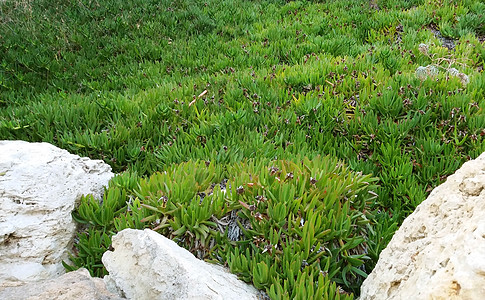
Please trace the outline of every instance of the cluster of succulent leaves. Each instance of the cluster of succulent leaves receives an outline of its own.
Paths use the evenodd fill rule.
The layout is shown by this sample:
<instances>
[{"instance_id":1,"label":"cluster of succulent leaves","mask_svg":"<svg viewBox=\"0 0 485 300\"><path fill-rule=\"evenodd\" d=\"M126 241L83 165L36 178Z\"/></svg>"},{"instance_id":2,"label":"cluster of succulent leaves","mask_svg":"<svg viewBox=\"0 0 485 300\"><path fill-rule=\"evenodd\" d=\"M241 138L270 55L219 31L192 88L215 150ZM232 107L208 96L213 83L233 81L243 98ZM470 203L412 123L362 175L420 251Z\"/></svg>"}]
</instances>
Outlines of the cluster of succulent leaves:
<instances>
[{"instance_id":1,"label":"cluster of succulent leaves","mask_svg":"<svg viewBox=\"0 0 485 300\"><path fill-rule=\"evenodd\" d=\"M203 257L223 261L247 280L257 275L255 285L265 288L272 297L302 281L313 280L320 287L330 280L350 292L357 289L362 276L357 269L368 274L396 226L439 184L465 161L476 157L485 150L485 89L484 2L476 0L453 2L430 0L348 0L312 2L210 0L206 1L135 0L25 1L5 0L0 8L0 138L49 142L77 154L105 160L116 172L129 171L112 183L101 205L89 195L84 198L77 217L88 224L76 247L75 265L87 266L96 276L104 273L99 257L109 247L111 234L124 227L143 228L158 220L161 208L141 194L181 168L206 162L215 170L205 179L197 178L183 190L169 191L181 196L168 198L185 207L175 209L157 230L174 238L194 235L193 240L210 244L209 250L197 249ZM311 254L309 266L300 267L301 275L287 276L297 268L272 260L304 249L298 242L284 250L297 227L282 228L264 220L254 224L254 214L273 215L276 204L266 195L254 195L244 174L261 174L276 161L283 160L297 164L306 157L308 164L319 155L329 155L342 161L353 171L379 178L371 190L379 196L371 201L369 224L354 223L349 236L341 236L343 250L353 235L363 237L368 259L358 266L352 265L350 256L333 248L337 240L316 239L327 249L316 259ZM222 219L234 211L242 219L252 222L243 242L232 243L222 234L217 238L213 219L191 226L193 219L215 209L206 202L198 205L193 193L206 193L207 186L227 178L233 187L241 185L246 193L208 198L229 205L214 216ZM417 67L454 61L456 65L445 65L469 76L465 85L455 76L443 71L430 78L418 78L415 73ZM254 228L266 231L259 245L278 240L278 252L255 254ZM285 269L285 273L278 273L279 283L263 281L266 265L271 278L273 264ZM318 262L320 269L326 272L322 262L330 256L328 277L304 270ZM445 48L436 32L455 43L453 51ZM256 255L258 261L248 260L247 265L232 258L238 255L244 257ZM251 196L265 196L269 201L256 204ZM430 45L425 56L419 49L420 44ZM301 198L314 187L309 190L295 187ZM240 178L234 170L244 160ZM191 250L188 240L179 239L179 243ZM241 202L255 208L250 212Z\"/></svg>"},{"instance_id":2,"label":"cluster of succulent leaves","mask_svg":"<svg viewBox=\"0 0 485 300\"><path fill-rule=\"evenodd\" d=\"M140 178L135 174L127 172L113 179L101 203L90 195L83 197L80 205L74 216L77 221L88 226L79 236L76 255L71 258L75 266L65 266L69 269L86 267L99 277L106 273L100 260L103 252L109 249L112 235L126 228L149 228L172 239L202 259L225 265L242 279L265 291L273 299L347 299L351 297L345 291L356 291L377 259L381 240L389 240L395 228L384 229L385 236L378 236L373 228L378 216L374 203L377 178L354 172L334 158L316 156L311 161L307 158L267 161L250 160L232 164L198 161L190 161L172 166L147 178Z\"/></svg>"}]
</instances>

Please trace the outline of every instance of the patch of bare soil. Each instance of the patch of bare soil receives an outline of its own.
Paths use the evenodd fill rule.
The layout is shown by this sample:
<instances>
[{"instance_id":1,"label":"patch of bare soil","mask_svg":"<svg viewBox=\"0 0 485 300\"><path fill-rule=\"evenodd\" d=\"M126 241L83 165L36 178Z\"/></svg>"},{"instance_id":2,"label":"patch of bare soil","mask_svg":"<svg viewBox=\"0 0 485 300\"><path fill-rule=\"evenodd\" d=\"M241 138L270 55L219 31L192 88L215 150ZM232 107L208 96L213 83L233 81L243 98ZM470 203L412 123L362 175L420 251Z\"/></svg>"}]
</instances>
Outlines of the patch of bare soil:
<instances>
[{"instance_id":1,"label":"patch of bare soil","mask_svg":"<svg viewBox=\"0 0 485 300\"><path fill-rule=\"evenodd\" d=\"M441 41L443 47L445 47L449 49L449 50L453 50L455 47L455 40L447 37L443 37L441 33L438 28L434 25L433 24L429 26L428 27L428 28L435 36L437 38Z\"/></svg>"}]
</instances>

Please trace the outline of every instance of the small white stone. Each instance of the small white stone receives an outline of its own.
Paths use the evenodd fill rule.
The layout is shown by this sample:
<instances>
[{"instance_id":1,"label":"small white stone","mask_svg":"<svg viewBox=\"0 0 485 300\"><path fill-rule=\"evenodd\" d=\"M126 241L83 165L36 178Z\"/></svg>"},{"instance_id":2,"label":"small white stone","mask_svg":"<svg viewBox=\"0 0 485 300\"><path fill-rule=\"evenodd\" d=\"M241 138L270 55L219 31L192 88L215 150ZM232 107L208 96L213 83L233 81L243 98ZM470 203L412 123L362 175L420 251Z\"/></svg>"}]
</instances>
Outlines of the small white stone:
<instances>
[{"instance_id":1,"label":"small white stone","mask_svg":"<svg viewBox=\"0 0 485 300\"><path fill-rule=\"evenodd\" d=\"M80 300L119 300L124 299L117 295L109 292L106 288L102 279L98 278L92 278L86 269L81 269L63 275L58 278L29 283L21 286L8 288L0 292L0 299L16 299L39 300L51 299L62 300L69 300L73 299Z\"/></svg>"},{"instance_id":2,"label":"small white stone","mask_svg":"<svg viewBox=\"0 0 485 300\"><path fill-rule=\"evenodd\" d=\"M419 44L418 48L420 52L422 52L424 54L428 54L428 52L429 48L427 44L422 43L420 44Z\"/></svg>"},{"instance_id":3,"label":"small white stone","mask_svg":"<svg viewBox=\"0 0 485 300\"><path fill-rule=\"evenodd\" d=\"M207 263L196 258L187 250L178 246L175 242L149 229L141 230L125 229L112 238L112 244L114 251L107 251L103 256L102 261L109 273L104 279L108 288L113 292L121 292L129 299L144 299L173 300L192 299L223 300L258 299L259 292L253 287L237 279L236 275L228 273L223 267Z\"/></svg>"},{"instance_id":4,"label":"small white stone","mask_svg":"<svg viewBox=\"0 0 485 300\"><path fill-rule=\"evenodd\" d=\"M460 73L459 70L458 70L455 68L449 68L448 71L449 74L453 76L456 76Z\"/></svg>"},{"instance_id":5,"label":"small white stone","mask_svg":"<svg viewBox=\"0 0 485 300\"><path fill-rule=\"evenodd\" d=\"M427 78L427 71L426 67L422 66L420 66L416 69L415 73L417 77L421 80L423 80Z\"/></svg>"},{"instance_id":6,"label":"small white stone","mask_svg":"<svg viewBox=\"0 0 485 300\"><path fill-rule=\"evenodd\" d=\"M431 65L427 65L429 66L426 66L426 71L428 76L433 77L437 75L438 75L438 70L435 66Z\"/></svg>"}]
</instances>

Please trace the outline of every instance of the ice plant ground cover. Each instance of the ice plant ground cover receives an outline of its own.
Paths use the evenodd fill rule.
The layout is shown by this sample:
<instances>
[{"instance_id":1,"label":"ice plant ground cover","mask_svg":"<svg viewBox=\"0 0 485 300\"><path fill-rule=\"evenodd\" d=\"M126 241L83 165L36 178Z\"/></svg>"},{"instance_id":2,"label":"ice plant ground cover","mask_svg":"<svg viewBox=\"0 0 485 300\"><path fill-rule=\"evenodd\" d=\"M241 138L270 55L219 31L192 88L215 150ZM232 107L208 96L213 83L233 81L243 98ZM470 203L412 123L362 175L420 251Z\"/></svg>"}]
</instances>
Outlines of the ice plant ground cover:
<instances>
[{"instance_id":1,"label":"ice plant ground cover","mask_svg":"<svg viewBox=\"0 0 485 300\"><path fill-rule=\"evenodd\" d=\"M484 2L480 1L287 1L182 0L86 1L6 0L0 4L0 138L49 142L77 154L105 160L121 175L113 180L101 205L87 194L74 217L86 225L75 247L70 269L85 266L97 277L105 273L99 257L109 248L111 236L124 228L151 228L171 238L200 258L225 265L274 299L350 299L359 293L359 286L400 223L437 186L466 161L485 151Z\"/></svg>"}]
</instances>

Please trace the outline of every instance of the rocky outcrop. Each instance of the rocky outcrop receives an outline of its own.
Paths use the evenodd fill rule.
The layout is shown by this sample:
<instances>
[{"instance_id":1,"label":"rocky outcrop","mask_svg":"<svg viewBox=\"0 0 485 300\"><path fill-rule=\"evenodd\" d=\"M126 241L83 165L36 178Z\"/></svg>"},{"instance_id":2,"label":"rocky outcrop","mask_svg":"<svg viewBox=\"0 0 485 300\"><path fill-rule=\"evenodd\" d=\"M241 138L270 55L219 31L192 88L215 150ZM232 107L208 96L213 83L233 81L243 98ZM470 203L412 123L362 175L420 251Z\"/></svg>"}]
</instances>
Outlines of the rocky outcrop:
<instances>
[{"instance_id":1,"label":"rocky outcrop","mask_svg":"<svg viewBox=\"0 0 485 300\"><path fill-rule=\"evenodd\" d=\"M258 291L253 287L238 280L236 276L225 271L222 267L206 263L197 259L188 251L180 247L176 243L149 229L141 230L125 229L112 238L114 251L107 251L103 256L103 263L110 274L104 278L110 291L119 293L129 299L168 299L172 300L179 299L258 299Z\"/></svg>"},{"instance_id":2,"label":"rocky outcrop","mask_svg":"<svg viewBox=\"0 0 485 300\"><path fill-rule=\"evenodd\" d=\"M374 299L447 299L485 299L485 152L477 159L466 163L443 184L436 188L429 196L403 223L381 255L374 270L361 286L361 300Z\"/></svg>"},{"instance_id":3,"label":"rocky outcrop","mask_svg":"<svg viewBox=\"0 0 485 300\"><path fill-rule=\"evenodd\" d=\"M19 300L44 300L48 299L67 300L113 300L124 299L116 295L111 293L107 290L103 280L99 278L92 278L86 269L81 269L63 275L58 278L31 283L21 286L8 288L0 292L0 299Z\"/></svg>"},{"instance_id":4,"label":"rocky outcrop","mask_svg":"<svg viewBox=\"0 0 485 300\"><path fill-rule=\"evenodd\" d=\"M67 258L67 252L72 244L77 224L72 220L71 213L83 194L93 194L100 198L103 192L103 188L113 176L110 166L101 161L78 157L47 143L29 143L21 141L0 141L0 290L8 286L15 286L27 282L56 277L64 273L61 261Z\"/></svg>"}]
</instances>

